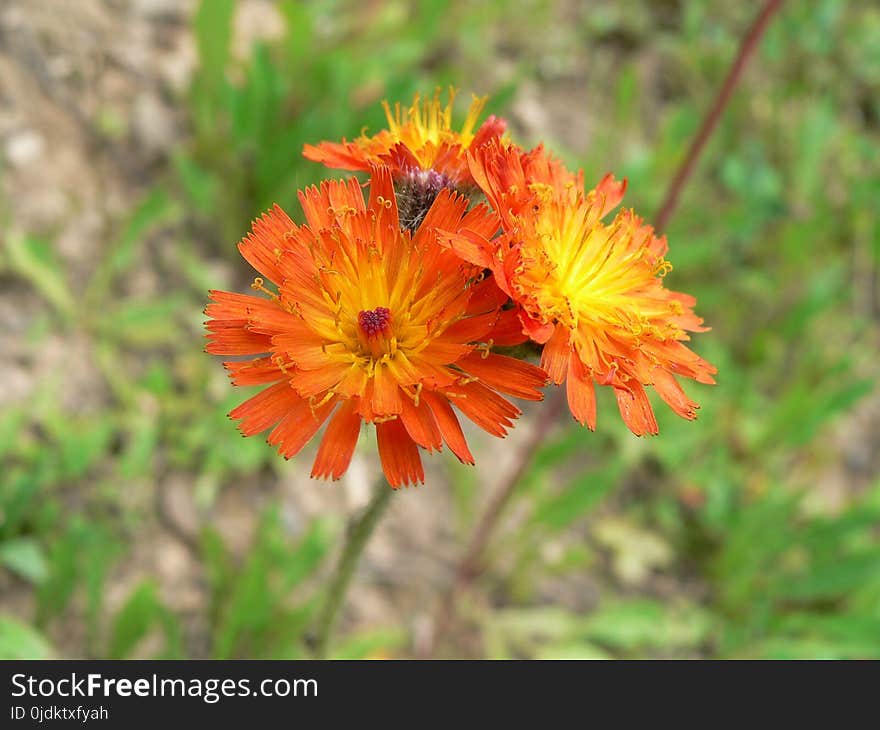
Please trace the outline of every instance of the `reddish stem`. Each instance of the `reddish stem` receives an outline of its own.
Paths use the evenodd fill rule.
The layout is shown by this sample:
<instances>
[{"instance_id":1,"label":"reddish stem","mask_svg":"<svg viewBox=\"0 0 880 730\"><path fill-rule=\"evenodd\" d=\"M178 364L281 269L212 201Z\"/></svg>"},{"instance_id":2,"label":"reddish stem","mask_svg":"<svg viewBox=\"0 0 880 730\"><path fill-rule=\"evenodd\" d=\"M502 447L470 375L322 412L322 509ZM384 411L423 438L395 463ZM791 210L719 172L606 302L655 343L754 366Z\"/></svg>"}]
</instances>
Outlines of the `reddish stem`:
<instances>
[{"instance_id":1,"label":"reddish stem","mask_svg":"<svg viewBox=\"0 0 880 730\"><path fill-rule=\"evenodd\" d=\"M497 526L501 515L515 489L525 474L547 433L564 411L567 404L566 393L563 388L557 388L547 399L526 440L519 448L517 460L511 469L495 487L483 512L471 536L467 547L456 568L450 589L445 593L435 620L434 639L439 638L446 633L452 622L456 612L456 602L483 570L482 562L484 553ZM418 653L423 657L432 655L433 650L433 639Z\"/></svg>"},{"instance_id":2,"label":"reddish stem","mask_svg":"<svg viewBox=\"0 0 880 730\"><path fill-rule=\"evenodd\" d=\"M693 140L685 158L669 186L664 200L654 218L654 225L658 231L663 231L676 208L681 192L692 173L703 149L718 123L734 89L739 81L742 73L771 19L782 4L782 0L767 0L748 31L741 41L738 53L709 111L704 118L700 128Z\"/></svg>"},{"instance_id":3,"label":"reddish stem","mask_svg":"<svg viewBox=\"0 0 880 730\"><path fill-rule=\"evenodd\" d=\"M515 489L528 469L535 454L545 439L548 431L564 412L566 405L565 390L559 387L547 400L526 441L520 448L520 456L513 468L496 487L472 535L467 548L457 567L454 582L455 590L466 585L481 573L481 559L504 507Z\"/></svg>"}]
</instances>

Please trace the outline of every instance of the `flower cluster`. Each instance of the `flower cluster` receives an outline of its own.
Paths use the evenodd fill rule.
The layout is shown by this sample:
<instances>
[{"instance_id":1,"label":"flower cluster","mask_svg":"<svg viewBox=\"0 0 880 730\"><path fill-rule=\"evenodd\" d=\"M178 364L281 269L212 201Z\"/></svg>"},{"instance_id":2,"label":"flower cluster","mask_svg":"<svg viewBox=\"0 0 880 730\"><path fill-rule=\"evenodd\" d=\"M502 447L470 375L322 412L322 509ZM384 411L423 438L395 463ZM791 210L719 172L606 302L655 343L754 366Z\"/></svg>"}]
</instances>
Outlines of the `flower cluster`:
<instances>
[{"instance_id":1,"label":"flower cluster","mask_svg":"<svg viewBox=\"0 0 880 730\"><path fill-rule=\"evenodd\" d=\"M706 330L693 311L694 298L665 288L667 242L630 209L609 215L620 204L626 185L607 175L592 189L584 190L583 173L573 174L541 147L527 152L508 140L503 120L491 117L477 126L486 99L474 99L463 126L453 127L453 93L444 107L438 93L405 109L385 105L388 129L347 142L305 146L304 156L330 166L369 174L367 198L358 179L325 181L298 194L306 222L297 226L278 205L255 222L238 249L259 274L252 286L258 296L212 290L206 311L209 353L238 357L225 363L234 384L267 386L230 413L245 436L270 430L268 440L285 458L294 456L324 427L311 476L338 479L348 467L364 423L373 424L384 475L393 488L425 481L419 450L439 451L444 443L463 463L474 464L459 421L459 413L490 434L504 437L521 410L507 398L541 401L543 385L565 383L570 412L581 424L596 428L595 383L613 388L623 420L636 435L657 434L657 424L645 390L649 384L678 415L693 420L698 406L684 394L676 376L711 384L715 369L685 346L690 333ZM541 349L540 366L504 352L529 340Z\"/></svg>"}]
</instances>

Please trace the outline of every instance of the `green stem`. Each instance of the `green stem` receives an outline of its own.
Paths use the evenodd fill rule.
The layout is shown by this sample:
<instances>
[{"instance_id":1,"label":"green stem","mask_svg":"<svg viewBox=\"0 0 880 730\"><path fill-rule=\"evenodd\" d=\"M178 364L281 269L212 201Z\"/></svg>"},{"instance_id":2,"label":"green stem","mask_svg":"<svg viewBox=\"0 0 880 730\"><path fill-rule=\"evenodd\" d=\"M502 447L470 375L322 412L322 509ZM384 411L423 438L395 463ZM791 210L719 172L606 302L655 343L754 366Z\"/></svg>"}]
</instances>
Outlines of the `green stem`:
<instances>
[{"instance_id":1,"label":"green stem","mask_svg":"<svg viewBox=\"0 0 880 730\"><path fill-rule=\"evenodd\" d=\"M335 626L341 609L344 604L351 581L360 558L375 528L388 506L392 490L383 477L376 484L373 497L362 513L350 520L346 532L346 542L333 576L318 621L315 657L319 659L325 659L329 650Z\"/></svg>"}]
</instances>

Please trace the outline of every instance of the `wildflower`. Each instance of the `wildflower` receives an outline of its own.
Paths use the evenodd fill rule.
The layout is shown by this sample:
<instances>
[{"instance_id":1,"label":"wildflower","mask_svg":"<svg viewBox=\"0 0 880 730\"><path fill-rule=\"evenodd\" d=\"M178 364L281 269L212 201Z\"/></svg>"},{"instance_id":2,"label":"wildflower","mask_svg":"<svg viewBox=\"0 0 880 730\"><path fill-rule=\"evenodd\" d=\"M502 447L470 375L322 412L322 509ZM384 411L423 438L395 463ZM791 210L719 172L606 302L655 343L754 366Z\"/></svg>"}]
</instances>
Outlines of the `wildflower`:
<instances>
[{"instance_id":1,"label":"wildflower","mask_svg":"<svg viewBox=\"0 0 880 730\"><path fill-rule=\"evenodd\" d=\"M404 108L396 102L393 112L387 101L382 102L389 127L372 136L362 134L351 143L343 139L342 143L323 142L316 146L306 144L302 152L306 158L339 169L365 171L373 164L384 164L389 166L396 182L418 187L424 184L434 187L450 187L462 192L473 185L466 156L469 149L476 149L493 139L500 139L506 127L504 120L491 116L477 129L477 123L487 99L474 96L464 123L459 131L452 128L452 114L455 91L450 89L446 106L441 103L439 88L431 99L422 100L417 93L411 106Z\"/></svg>"},{"instance_id":2,"label":"wildflower","mask_svg":"<svg viewBox=\"0 0 880 730\"><path fill-rule=\"evenodd\" d=\"M467 231L442 235L441 241L472 263L492 270L497 284L516 303L524 333L543 346L541 364L554 384L566 384L568 404L576 420L594 430L596 422L594 383L613 387L624 422L636 435L657 434L658 427L644 387L650 385L679 416L694 420L698 406L685 395L675 376L711 383L715 368L687 348L688 333L707 330L693 311L694 297L665 289L662 278L672 267L665 259L668 243L631 210L621 210L609 224L601 221L623 198L625 186L607 175L594 190L584 193L581 180L539 148L528 153L513 147L489 144L469 156L473 176L502 220L503 232L493 239Z\"/></svg>"},{"instance_id":3,"label":"wildflower","mask_svg":"<svg viewBox=\"0 0 880 730\"><path fill-rule=\"evenodd\" d=\"M252 284L265 298L213 290L207 310L208 352L252 358L225 363L235 385L269 385L230 413L245 436L272 429L267 440L288 458L298 453L327 422L311 476L338 479L348 467L363 423L374 423L383 471L392 487L425 481L418 448L440 451L443 441L463 463L474 464L453 406L487 432L503 437L521 411L498 393L538 401L547 376L535 366L492 352L492 346L525 341L514 311L501 308L508 298L480 268L464 262L437 242L436 228L490 237L499 225L496 216L483 204L468 211L467 199L448 190L441 191L415 233L401 229L390 169L373 167L367 204L357 180L327 181L298 195L308 223L299 227L277 206L254 223L252 233L238 245L242 254L262 276Z\"/></svg>"}]
</instances>

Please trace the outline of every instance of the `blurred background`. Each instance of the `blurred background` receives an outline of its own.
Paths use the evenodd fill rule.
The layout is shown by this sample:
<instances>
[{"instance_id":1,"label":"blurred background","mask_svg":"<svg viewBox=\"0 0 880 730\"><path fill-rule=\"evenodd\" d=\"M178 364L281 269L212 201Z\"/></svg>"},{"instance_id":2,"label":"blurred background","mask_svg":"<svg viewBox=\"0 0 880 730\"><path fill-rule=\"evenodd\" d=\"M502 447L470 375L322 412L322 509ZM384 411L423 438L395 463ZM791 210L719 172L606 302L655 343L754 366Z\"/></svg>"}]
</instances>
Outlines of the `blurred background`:
<instances>
[{"instance_id":1,"label":"blurred background","mask_svg":"<svg viewBox=\"0 0 880 730\"><path fill-rule=\"evenodd\" d=\"M461 89L460 119L471 92L492 95L487 111L505 116L523 146L543 141L593 183L607 171L630 178L627 203L650 219L760 4L702 0L276 3L260 0L2 0L0 8L0 657L155 657L280 658L309 656L313 623L350 517L367 503L377 472L372 433L363 438L349 474L336 484L307 479L314 449L287 463L258 437L243 440L224 414L250 394L229 385L220 360L204 354L203 309L209 287L245 291L254 274L234 248L256 215L276 200L297 217L296 189L335 173L300 159L301 145L382 128L381 99L404 101L450 83ZM695 350L719 367L718 386L688 388L703 407L695 424L678 419L654 397L662 434L639 440L625 430L609 392L601 393L595 434L564 421L552 428L507 509L486 555L486 571L459 601L453 625L438 631L436 611L486 498L535 424L531 406L506 442L471 431L478 467L465 468L446 452L426 458L427 485L397 492L358 569L331 654L340 657L880 657L880 282L880 7L868 0L789 2L768 30L670 222L670 288L693 293L712 331L695 338Z\"/></svg>"}]
</instances>

